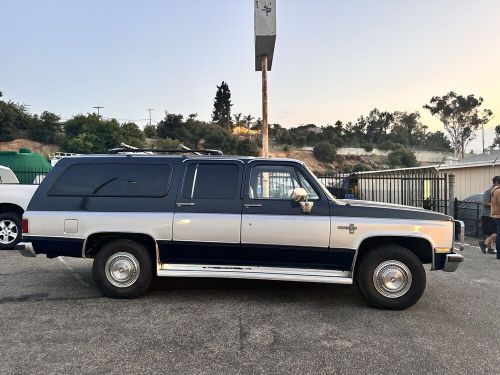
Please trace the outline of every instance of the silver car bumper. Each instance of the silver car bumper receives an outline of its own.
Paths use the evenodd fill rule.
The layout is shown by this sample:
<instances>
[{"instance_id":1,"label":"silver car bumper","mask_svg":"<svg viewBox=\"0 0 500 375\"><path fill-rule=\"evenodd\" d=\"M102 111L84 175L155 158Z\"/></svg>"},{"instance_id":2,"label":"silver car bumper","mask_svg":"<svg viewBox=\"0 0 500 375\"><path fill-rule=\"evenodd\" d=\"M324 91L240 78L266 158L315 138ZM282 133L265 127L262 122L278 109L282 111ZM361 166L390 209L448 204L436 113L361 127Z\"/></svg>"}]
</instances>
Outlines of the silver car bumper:
<instances>
[{"instance_id":1,"label":"silver car bumper","mask_svg":"<svg viewBox=\"0 0 500 375\"><path fill-rule=\"evenodd\" d=\"M463 256L459 254L452 253L446 255L446 258L444 266L443 271L448 272L452 272L456 271L461 262L463 262L464 258Z\"/></svg>"},{"instance_id":2,"label":"silver car bumper","mask_svg":"<svg viewBox=\"0 0 500 375\"><path fill-rule=\"evenodd\" d=\"M36 254L34 250L33 246L31 242L19 242L15 247L16 251L17 249L21 255L27 257L36 257Z\"/></svg>"}]
</instances>

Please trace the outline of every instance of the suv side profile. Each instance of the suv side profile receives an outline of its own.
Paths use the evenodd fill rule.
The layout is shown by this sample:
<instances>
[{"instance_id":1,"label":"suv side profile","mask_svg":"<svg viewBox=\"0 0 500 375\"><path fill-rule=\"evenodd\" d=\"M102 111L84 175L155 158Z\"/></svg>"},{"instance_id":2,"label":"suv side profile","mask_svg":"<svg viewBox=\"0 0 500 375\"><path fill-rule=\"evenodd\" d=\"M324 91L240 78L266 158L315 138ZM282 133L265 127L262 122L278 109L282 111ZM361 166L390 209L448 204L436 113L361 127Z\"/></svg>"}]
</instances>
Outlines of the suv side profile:
<instances>
[{"instance_id":1,"label":"suv side profile","mask_svg":"<svg viewBox=\"0 0 500 375\"><path fill-rule=\"evenodd\" d=\"M461 226L449 216L416 208L379 204L372 202L342 202L335 199L301 161L287 159L270 159L234 156L128 155L67 156L58 163L40 185L29 205L23 219L23 243L16 246L24 256L45 254L50 258L61 256L93 258L93 275L96 283L105 296L116 298L135 298L146 292L154 275L168 277L219 277L350 284L355 283L368 302L377 308L404 309L417 302L425 289L426 275L423 264L431 264L433 270L455 271L463 257L453 252L455 230Z\"/></svg>"}]
</instances>

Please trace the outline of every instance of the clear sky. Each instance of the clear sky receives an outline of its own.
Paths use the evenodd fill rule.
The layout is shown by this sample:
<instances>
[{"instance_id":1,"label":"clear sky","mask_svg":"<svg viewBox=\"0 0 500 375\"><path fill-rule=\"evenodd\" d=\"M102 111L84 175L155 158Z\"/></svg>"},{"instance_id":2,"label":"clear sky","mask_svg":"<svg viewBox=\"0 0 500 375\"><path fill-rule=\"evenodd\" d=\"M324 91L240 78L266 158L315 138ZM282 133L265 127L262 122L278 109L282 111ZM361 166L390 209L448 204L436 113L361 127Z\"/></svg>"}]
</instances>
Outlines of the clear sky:
<instances>
[{"instance_id":1,"label":"clear sky","mask_svg":"<svg viewBox=\"0 0 500 375\"><path fill-rule=\"evenodd\" d=\"M52 111L66 118L78 113L92 112L95 105L103 105L102 115L144 124L148 108L154 108L153 120L160 120L165 110L186 115L196 111L203 120L210 119L216 87L224 79L232 91L233 111L260 117L260 73L254 71L253 4L252 0L135 0L72 0L0 0L0 88L5 98L29 104L32 112ZM363 0L277 0L277 38L273 69L270 73L270 122L290 126L308 123L323 125L337 120L352 121L376 107L382 110L420 110L424 121L433 130L441 129L439 121L430 117L421 107L434 95L442 95L450 91L483 96L485 107L493 110L496 116L487 128L486 146L491 143L493 126L500 123L500 1L496 0Z\"/></svg>"}]
</instances>

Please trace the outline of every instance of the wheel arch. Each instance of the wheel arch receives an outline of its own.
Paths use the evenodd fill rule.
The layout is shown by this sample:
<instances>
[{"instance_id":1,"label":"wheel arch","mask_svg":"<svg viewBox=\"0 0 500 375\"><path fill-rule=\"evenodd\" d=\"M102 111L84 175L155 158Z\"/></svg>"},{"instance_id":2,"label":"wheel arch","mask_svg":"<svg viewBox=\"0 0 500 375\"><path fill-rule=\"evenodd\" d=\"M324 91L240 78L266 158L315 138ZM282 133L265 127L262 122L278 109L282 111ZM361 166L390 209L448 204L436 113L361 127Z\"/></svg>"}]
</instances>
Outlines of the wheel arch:
<instances>
[{"instance_id":1,"label":"wheel arch","mask_svg":"<svg viewBox=\"0 0 500 375\"><path fill-rule=\"evenodd\" d=\"M94 258L99 249L107 243L120 239L127 239L136 242L145 246L152 258L153 264L157 263L159 258L158 255L158 245L154 238L150 234L144 233L117 232L111 231L107 231L105 232L99 232L93 233L87 236L83 244L82 255L83 258Z\"/></svg>"},{"instance_id":2,"label":"wheel arch","mask_svg":"<svg viewBox=\"0 0 500 375\"><path fill-rule=\"evenodd\" d=\"M398 245L406 248L416 255L422 264L432 264L433 260L433 245L428 238L417 236L373 236L363 239L358 248L353 266L353 271L355 272L357 266L364 255L374 248L386 245Z\"/></svg>"},{"instance_id":3,"label":"wheel arch","mask_svg":"<svg viewBox=\"0 0 500 375\"><path fill-rule=\"evenodd\" d=\"M0 213L13 212L18 214L22 217L25 211L21 206L11 203L0 203Z\"/></svg>"}]
</instances>

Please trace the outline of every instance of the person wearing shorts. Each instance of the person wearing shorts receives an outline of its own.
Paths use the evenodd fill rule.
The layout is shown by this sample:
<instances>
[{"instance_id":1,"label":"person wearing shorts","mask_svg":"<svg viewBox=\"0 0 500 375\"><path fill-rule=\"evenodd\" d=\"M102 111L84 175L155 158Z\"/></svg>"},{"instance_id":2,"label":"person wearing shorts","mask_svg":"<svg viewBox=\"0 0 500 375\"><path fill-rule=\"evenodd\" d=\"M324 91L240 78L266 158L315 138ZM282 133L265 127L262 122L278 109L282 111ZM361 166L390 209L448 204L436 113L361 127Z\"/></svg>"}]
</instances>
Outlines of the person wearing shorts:
<instances>
[{"instance_id":1,"label":"person wearing shorts","mask_svg":"<svg viewBox=\"0 0 500 375\"><path fill-rule=\"evenodd\" d=\"M479 241L480 250L484 253L493 253L496 251L492 249L492 245L496 238L496 225L494 220L491 216L491 195L492 189L494 189L500 181L497 182L497 177L492 178L493 186L485 191L483 194L483 200L481 212L481 217L482 231L484 236L484 240Z\"/></svg>"},{"instance_id":2,"label":"person wearing shorts","mask_svg":"<svg viewBox=\"0 0 500 375\"><path fill-rule=\"evenodd\" d=\"M500 176L496 176L496 181L495 185L491 191L491 215L495 221L496 227L496 245L497 249L500 249ZM496 258L500 261L500 251L497 251Z\"/></svg>"}]
</instances>

